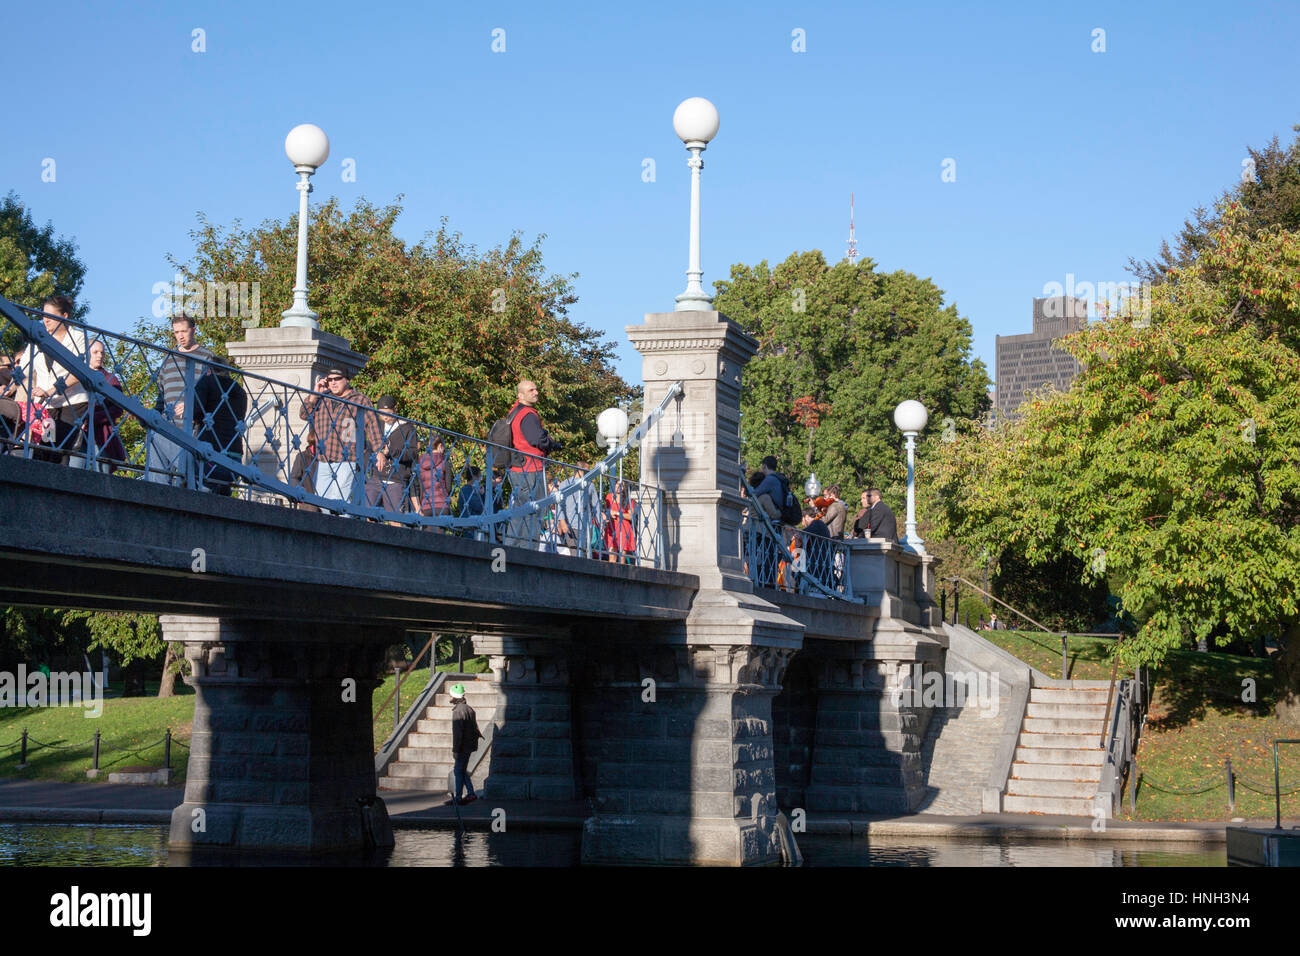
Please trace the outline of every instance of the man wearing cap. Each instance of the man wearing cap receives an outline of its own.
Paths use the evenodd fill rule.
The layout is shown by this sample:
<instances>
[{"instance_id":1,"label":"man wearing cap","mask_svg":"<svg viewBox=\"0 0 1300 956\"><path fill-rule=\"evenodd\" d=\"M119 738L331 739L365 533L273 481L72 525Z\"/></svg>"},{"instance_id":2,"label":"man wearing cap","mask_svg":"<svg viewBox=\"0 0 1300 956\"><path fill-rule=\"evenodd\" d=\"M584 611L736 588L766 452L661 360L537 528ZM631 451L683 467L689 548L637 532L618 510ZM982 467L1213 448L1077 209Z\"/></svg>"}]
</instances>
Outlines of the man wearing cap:
<instances>
[{"instance_id":1,"label":"man wearing cap","mask_svg":"<svg viewBox=\"0 0 1300 956\"><path fill-rule=\"evenodd\" d=\"M341 369L333 368L316 383L316 394L306 397L299 412L300 418L311 423L316 440L317 457L315 487L320 497L354 502L354 488L359 499L358 475L364 467L369 453L380 449L383 444L378 421L373 411L363 411L374 407L363 394L350 386L348 375Z\"/></svg>"},{"instance_id":2,"label":"man wearing cap","mask_svg":"<svg viewBox=\"0 0 1300 956\"><path fill-rule=\"evenodd\" d=\"M376 455L375 479L367 483L367 503L373 505L381 503L384 508L391 511L419 512L421 489L418 482L413 484L414 467L418 457L419 440L413 423L398 420L395 414L396 400L392 395L383 395L375 402L383 430L383 443Z\"/></svg>"},{"instance_id":3,"label":"man wearing cap","mask_svg":"<svg viewBox=\"0 0 1300 956\"><path fill-rule=\"evenodd\" d=\"M477 748L481 736L474 711L466 701L464 685L458 683L451 686L450 693L454 706L451 723L452 729L452 749L454 757L454 781L455 791L452 797L454 803L467 803L478 800L468 770L468 761ZM463 801L460 794L468 787L468 795Z\"/></svg>"}]
</instances>

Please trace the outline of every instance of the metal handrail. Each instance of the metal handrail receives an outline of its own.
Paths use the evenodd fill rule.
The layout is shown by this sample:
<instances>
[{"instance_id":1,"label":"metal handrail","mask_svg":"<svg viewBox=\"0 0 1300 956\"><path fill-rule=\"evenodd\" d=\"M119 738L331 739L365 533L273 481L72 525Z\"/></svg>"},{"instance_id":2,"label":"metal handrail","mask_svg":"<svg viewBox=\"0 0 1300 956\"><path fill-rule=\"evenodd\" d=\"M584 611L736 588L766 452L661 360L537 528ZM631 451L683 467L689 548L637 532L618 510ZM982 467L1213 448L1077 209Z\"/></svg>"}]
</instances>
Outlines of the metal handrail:
<instances>
[{"instance_id":1,"label":"metal handrail","mask_svg":"<svg viewBox=\"0 0 1300 956\"><path fill-rule=\"evenodd\" d=\"M83 416L88 439L83 458L91 468L101 459L94 435L96 408L112 405L143 425L147 433L163 438L185 451L184 481L192 489L201 486L192 463L224 471L243 488L258 488L277 499L377 521L490 536L502 533L506 543L547 544L541 525L552 512L562 518L566 501L582 495L579 551L587 558L606 550L592 545L592 533L602 516L588 505L593 490L599 500L606 481L619 474L636 520L634 552L619 552L633 563L663 567L663 490L621 477L621 463L660 421L669 404L683 395L681 382L672 383L658 406L646 415L635 430L598 465L585 472L546 456L531 455L396 415L391 418L415 428L415 448L409 438L400 458L416 457L398 509L390 511L382 494L373 505L360 502L367 472L376 461L375 450L368 450L366 431L377 427L377 413L373 407L267 378L214 361L208 361L69 319L64 324L84 331L87 354L92 340L111 340L125 346L132 360L140 361L155 385L165 362L185 362L184 417L179 425L91 369L86 358L67 348L45 330L40 313L0 298L0 310L30 343L76 377L88 398ZM318 489L306 490L290 479L293 453L305 452L299 432L310 434L308 420L322 400L341 412L330 420L357 424L355 457L345 441L349 465L354 467L351 500L325 497ZM419 435L427 435L430 450L437 440L443 442L444 460L429 459L430 468L441 468L445 506L469 490L471 498L482 497L481 515L442 513L427 515L403 510L420 483ZM232 407L231 388L224 389L217 409L206 411L201 421L195 417L195 381L209 371L228 377L240 391L239 408ZM193 434L197 425L215 436L212 417L221 410L237 420L236 435L219 448ZM514 493L516 474L541 474L541 489L526 484L517 504L499 510L493 473L502 471L500 497L505 502L507 477ZM270 474L256 463L252 449L244 450L245 438L260 432L266 433L256 455L275 455L275 474ZM312 409L296 432L287 412L293 398L311 399ZM23 429L22 454L31 458L34 444L30 414ZM568 472L552 492L545 488L547 470ZM149 441L144 464L146 475L164 473L149 461ZM533 463L534 471L507 468L519 459ZM130 373L114 358L113 370L127 378ZM120 440L116 417L111 424L110 439ZM483 464L476 478L470 475L472 459ZM450 460L453 448L461 453L463 468ZM280 431L289 439L282 455ZM422 497L444 497L430 489Z\"/></svg>"},{"instance_id":2,"label":"metal handrail","mask_svg":"<svg viewBox=\"0 0 1300 956\"><path fill-rule=\"evenodd\" d=\"M794 593L807 593L812 590L826 597L856 603L864 603L864 599L853 596L848 546L842 541L818 534L810 536L822 542L819 552L827 569L833 573L836 566L836 556L840 557L842 591L820 579L813 569L806 566L807 553L813 549L806 547L800 548L805 560L805 568L798 572L798 589L789 589ZM756 566L760 561L758 541L764 538L779 549L792 564L798 563L799 552L790 550L793 542L787 543L783 531L778 530L758 503L754 490L742 474L741 481L745 494L749 499L746 535L750 580L758 584L759 570ZM810 535L806 528L793 529L793 534Z\"/></svg>"},{"instance_id":3,"label":"metal handrail","mask_svg":"<svg viewBox=\"0 0 1300 956\"><path fill-rule=\"evenodd\" d=\"M402 681L416 666L423 657L425 652L436 642L437 632L431 632L429 640L419 653L413 659L406 669L400 673L394 689L375 712L381 713L385 710L388 704L400 690ZM431 680L436 669L433 653L430 657Z\"/></svg>"}]
</instances>

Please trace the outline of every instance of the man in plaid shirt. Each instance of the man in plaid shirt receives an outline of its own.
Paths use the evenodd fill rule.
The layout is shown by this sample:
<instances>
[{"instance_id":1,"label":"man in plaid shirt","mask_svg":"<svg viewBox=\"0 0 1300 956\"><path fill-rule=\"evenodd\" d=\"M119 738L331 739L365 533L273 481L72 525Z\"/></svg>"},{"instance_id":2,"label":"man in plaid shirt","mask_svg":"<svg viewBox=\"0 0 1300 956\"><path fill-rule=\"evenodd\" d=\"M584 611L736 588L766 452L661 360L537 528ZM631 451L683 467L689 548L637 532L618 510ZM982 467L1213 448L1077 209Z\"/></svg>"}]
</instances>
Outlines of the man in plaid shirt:
<instances>
[{"instance_id":1,"label":"man in plaid shirt","mask_svg":"<svg viewBox=\"0 0 1300 956\"><path fill-rule=\"evenodd\" d=\"M377 415L343 403L350 402L368 409L374 407L362 393L351 387L347 374L338 368L331 370L316 383L316 390L321 396L313 395L306 398L299 412L300 418L311 423L316 440L317 457L315 483L316 491L321 497L359 503L361 482L357 480L372 453L384 447ZM363 426L364 443L358 455L358 424ZM344 401L320 400L325 394Z\"/></svg>"}]
</instances>

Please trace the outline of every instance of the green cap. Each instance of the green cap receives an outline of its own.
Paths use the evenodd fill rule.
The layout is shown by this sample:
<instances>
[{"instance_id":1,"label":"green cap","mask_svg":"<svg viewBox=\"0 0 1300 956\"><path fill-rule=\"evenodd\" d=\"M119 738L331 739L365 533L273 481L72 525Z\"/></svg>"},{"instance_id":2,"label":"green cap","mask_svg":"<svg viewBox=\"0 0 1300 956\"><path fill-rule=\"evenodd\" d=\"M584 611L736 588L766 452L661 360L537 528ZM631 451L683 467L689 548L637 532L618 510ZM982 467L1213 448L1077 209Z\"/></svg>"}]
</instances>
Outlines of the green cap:
<instances>
[{"instance_id":1,"label":"green cap","mask_svg":"<svg viewBox=\"0 0 1300 956\"><path fill-rule=\"evenodd\" d=\"M458 683L451 685L450 692L452 698L463 698L465 695L465 689L463 684Z\"/></svg>"}]
</instances>

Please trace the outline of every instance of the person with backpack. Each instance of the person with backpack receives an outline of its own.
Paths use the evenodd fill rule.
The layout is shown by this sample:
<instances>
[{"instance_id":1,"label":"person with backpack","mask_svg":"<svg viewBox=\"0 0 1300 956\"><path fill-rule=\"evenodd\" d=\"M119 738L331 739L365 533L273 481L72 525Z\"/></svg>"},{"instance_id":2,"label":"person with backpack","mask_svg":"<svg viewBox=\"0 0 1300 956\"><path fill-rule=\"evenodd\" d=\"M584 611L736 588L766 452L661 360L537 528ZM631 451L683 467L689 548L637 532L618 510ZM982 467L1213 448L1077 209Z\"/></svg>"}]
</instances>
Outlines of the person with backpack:
<instances>
[{"instance_id":1,"label":"person with backpack","mask_svg":"<svg viewBox=\"0 0 1300 956\"><path fill-rule=\"evenodd\" d=\"M546 496L546 477L542 458L562 449L562 444L547 433L535 408L540 394L537 385L529 380L522 380L517 387L516 402L506 417L493 425L488 437L490 443L511 448L509 472L511 492L509 508L518 507ZM509 546L533 548L539 537L541 516L523 516L510 519L503 542ZM508 426L510 439L507 444L505 431ZM494 455L501 454L500 450L493 448Z\"/></svg>"},{"instance_id":2,"label":"person with backpack","mask_svg":"<svg viewBox=\"0 0 1300 956\"><path fill-rule=\"evenodd\" d=\"M802 507L792 491L789 481L784 474L777 471L777 459L773 456L767 456L761 460L760 470L764 478L754 490L756 499L761 499L763 495L768 495L777 508L782 524L797 527L801 525L803 516Z\"/></svg>"},{"instance_id":3,"label":"person with backpack","mask_svg":"<svg viewBox=\"0 0 1300 956\"><path fill-rule=\"evenodd\" d=\"M478 800L468 769L468 761L476 750L482 735L478 727L475 712L466 701L464 684L456 683L450 689L450 695L454 705L451 722L454 763L454 780L455 792L452 796L453 803L466 804ZM467 787L469 796L462 800L460 795Z\"/></svg>"}]
</instances>

